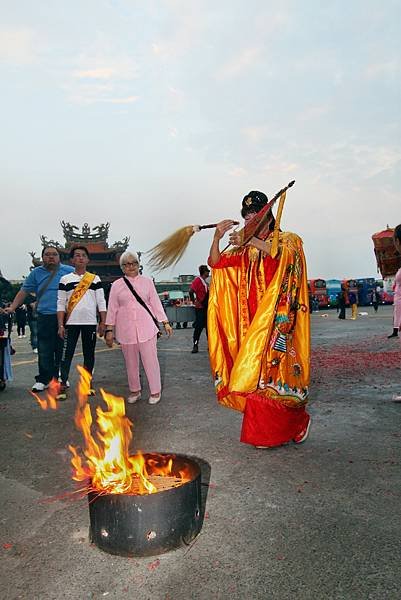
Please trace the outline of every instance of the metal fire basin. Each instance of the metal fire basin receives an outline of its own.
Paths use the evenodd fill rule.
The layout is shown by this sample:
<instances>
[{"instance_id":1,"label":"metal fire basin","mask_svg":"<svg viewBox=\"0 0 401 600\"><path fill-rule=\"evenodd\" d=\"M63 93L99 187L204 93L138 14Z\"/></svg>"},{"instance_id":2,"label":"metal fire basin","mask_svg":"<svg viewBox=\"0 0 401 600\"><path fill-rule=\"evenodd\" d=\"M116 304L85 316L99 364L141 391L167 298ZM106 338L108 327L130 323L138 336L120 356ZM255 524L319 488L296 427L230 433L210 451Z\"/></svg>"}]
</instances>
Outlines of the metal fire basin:
<instances>
[{"instance_id":1,"label":"metal fire basin","mask_svg":"<svg viewBox=\"0 0 401 600\"><path fill-rule=\"evenodd\" d=\"M88 496L90 519L90 541L94 543L102 550L112 554L126 556L148 556L161 554L190 543L200 531L202 523L201 516L201 472L198 464L184 455L171 455L173 462L172 475L177 475L185 466L192 478L181 486L146 495L121 494L110 494L100 495L96 492L90 492ZM144 454L145 461L156 458L161 454ZM168 454L161 455L170 458Z\"/></svg>"}]
</instances>

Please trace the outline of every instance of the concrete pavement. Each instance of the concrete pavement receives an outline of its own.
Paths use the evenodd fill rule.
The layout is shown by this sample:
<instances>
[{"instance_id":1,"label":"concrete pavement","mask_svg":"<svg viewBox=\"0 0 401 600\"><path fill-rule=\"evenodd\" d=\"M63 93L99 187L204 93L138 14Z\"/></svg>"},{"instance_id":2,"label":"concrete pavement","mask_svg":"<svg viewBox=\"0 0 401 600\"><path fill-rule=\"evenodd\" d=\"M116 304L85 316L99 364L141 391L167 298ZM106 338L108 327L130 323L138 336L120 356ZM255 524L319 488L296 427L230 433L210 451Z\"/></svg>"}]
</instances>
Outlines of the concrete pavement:
<instances>
[{"instance_id":1,"label":"concrete pavement","mask_svg":"<svg viewBox=\"0 0 401 600\"><path fill-rule=\"evenodd\" d=\"M162 339L158 344L164 386L161 404L150 406L143 400L126 408L134 425L133 450L185 453L205 460L211 468L202 532L191 546L153 558L125 558L105 554L88 543L88 509L86 501L62 496L75 488L70 479L70 455L67 444L81 444L73 422L74 404L73 395L55 411L42 411L28 392L36 372L36 357L30 350L27 339L15 341L14 380L0 396L0 496L2 510L0 520L0 597L6 599L71 600L94 599L176 600L187 599L303 599L398 600L401 596L400 546L401 454L401 405L391 402L392 393L401 392L401 362L400 341L386 337L392 330L391 307L380 307L376 316L371 308L359 310L370 314L354 320L339 321L334 311L312 314L313 350L313 374L310 410L313 420L309 441L297 447L293 444L272 450L259 450L239 443L241 415L217 405L210 375L204 333L197 356L190 353L192 329L179 329L171 340ZM99 341L96 362L95 384L118 396L128 392L120 349L108 350ZM72 374L72 387L78 377Z\"/></svg>"}]
</instances>

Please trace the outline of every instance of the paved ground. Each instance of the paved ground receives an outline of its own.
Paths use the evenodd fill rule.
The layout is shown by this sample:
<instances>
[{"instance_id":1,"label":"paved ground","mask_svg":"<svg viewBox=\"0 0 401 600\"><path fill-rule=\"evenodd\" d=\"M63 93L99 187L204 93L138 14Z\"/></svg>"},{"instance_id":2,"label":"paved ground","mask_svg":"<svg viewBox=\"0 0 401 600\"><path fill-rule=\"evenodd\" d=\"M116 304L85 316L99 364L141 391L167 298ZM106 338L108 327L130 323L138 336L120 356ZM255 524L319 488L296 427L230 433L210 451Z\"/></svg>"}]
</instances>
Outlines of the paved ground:
<instances>
[{"instance_id":1,"label":"paved ground","mask_svg":"<svg viewBox=\"0 0 401 600\"><path fill-rule=\"evenodd\" d=\"M258 450L238 443L242 416L215 403L204 338L198 355L190 354L192 330L176 330L173 340L159 342L164 384L163 402L153 408L143 401L126 409L134 424L133 447L148 451L172 451L200 457L210 465L211 470L202 531L192 546L152 558L131 559L107 555L88 543L88 508L85 500L62 499L62 494L71 490L68 444L81 440L73 425L74 402L72 398L55 411L42 412L28 392L35 373L35 357L30 351L26 340L15 340L14 380L0 396L0 498L2 510L0 520L0 597L5 599L76 600L105 598L145 600L218 599L399 599L401 595L400 547L401 453L401 405L391 402L392 393L401 391L401 358L399 340L386 338L392 327L390 307L381 307L375 316L371 308L356 321L339 321L334 311L312 315L314 372L311 389L313 426L309 440L301 446L290 445L272 450ZM120 350L108 350L98 343L96 381L112 393L126 395L127 389Z\"/></svg>"}]
</instances>

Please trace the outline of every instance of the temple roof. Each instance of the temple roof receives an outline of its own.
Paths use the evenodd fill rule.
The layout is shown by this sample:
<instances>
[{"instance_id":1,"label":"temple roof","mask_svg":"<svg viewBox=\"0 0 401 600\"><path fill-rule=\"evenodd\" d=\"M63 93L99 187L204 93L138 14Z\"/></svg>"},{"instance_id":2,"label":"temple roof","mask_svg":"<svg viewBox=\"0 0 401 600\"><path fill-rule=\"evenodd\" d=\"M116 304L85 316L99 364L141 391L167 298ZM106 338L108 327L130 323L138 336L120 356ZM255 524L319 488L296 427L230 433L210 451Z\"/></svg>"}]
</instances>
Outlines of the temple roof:
<instances>
[{"instance_id":1,"label":"temple roof","mask_svg":"<svg viewBox=\"0 0 401 600\"><path fill-rule=\"evenodd\" d=\"M86 222L82 227L80 232L78 227L67 222L61 221L62 228L65 240L65 245L55 240L49 239L43 234L40 237L42 247L49 246L53 246L57 248L62 256L68 255L72 247L79 245L84 245L88 250L91 257L90 266L96 264L97 268L106 267L112 265L119 265L119 256L128 248L130 237L127 236L109 246L107 241L110 227L110 223L103 223L92 228ZM42 262L40 258L35 255L35 252L30 252L32 259L32 263L34 267L39 266Z\"/></svg>"}]
</instances>

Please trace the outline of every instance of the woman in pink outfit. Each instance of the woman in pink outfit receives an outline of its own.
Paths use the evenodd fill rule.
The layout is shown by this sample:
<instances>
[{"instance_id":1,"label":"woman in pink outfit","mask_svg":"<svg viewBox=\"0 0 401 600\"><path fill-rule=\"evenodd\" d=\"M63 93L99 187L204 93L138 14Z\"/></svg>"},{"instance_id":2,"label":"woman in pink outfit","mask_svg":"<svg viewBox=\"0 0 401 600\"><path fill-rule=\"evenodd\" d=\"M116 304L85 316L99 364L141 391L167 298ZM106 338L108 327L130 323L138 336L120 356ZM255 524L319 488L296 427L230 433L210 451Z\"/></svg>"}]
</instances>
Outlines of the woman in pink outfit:
<instances>
[{"instance_id":1,"label":"woman in pink outfit","mask_svg":"<svg viewBox=\"0 0 401 600\"><path fill-rule=\"evenodd\" d=\"M393 309L394 329L398 328L401 334L401 267L397 272L395 276L395 285L394 292ZM401 254L401 224L398 224L394 231L393 238L395 247L397 251ZM393 400L397 402L401 402L401 393L393 396Z\"/></svg>"},{"instance_id":2,"label":"woman in pink outfit","mask_svg":"<svg viewBox=\"0 0 401 600\"><path fill-rule=\"evenodd\" d=\"M171 336L172 330L154 286L152 279L139 274L139 260L135 253L127 251L120 256L120 266L125 276L113 282L111 288L106 319L105 338L107 346L112 347L114 336L121 346L125 361L127 371L130 394L128 398L128 403L134 403L140 398L141 390L139 372L139 355L148 380L150 391L149 404L155 404L159 402L161 397L161 385L160 368L157 355L157 340L158 328L155 321L162 322L166 335ZM141 303L138 296L148 308L148 311Z\"/></svg>"}]
</instances>

